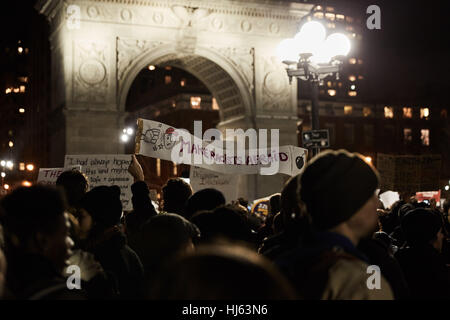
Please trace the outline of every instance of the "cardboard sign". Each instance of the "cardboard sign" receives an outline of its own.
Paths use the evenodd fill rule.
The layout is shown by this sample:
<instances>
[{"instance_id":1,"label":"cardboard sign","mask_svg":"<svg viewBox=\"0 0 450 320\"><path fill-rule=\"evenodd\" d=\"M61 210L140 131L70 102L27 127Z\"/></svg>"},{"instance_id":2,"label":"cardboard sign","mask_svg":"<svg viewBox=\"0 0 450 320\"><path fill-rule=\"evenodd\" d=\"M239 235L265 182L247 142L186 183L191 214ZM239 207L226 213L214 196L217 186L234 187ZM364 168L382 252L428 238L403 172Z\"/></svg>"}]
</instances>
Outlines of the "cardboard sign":
<instances>
[{"instance_id":1,"label":"cardboard sign","mask_svg":"<svg viewBox=\"0 0 450 320\"><path fill-rule=\"evenodd\" d=\"M135 153L146 156L181 163L198 166L209 170L226 174L269 174L282 173L292 176L301 173L306 165L308 150L290 145L286 146L280 146L278 150L248 149L245 150L245 156L237 156L237 150L233 156L226 155L226 150L211 145L211 142L204 141L186 132L185 137L181 140L181 134L177 129L162 123L150 120L138 119L138 129L136 133L136 138ZM279 167L272 173L264 173L271 165L274 168ZM186 155L186 159L180 162L181 155ZM222 147L227 144L223 142ZM190 139L185 140L186 137Z\"/></svg>"},{"instance_id":2,"label":"cardboard sign","mask_svg":"<svg viewBox=\"0 0 450 320\"><path fill-rule=\"evenodd\" d=\"M237 191L237 187L239 180L239 176L237 175L223 174L223 173L211 171L200 167L191 166L190 175L190 183L193 190L195 192L203 189L210 188L216 189L222 192L225 197L227 203L236 200L238 197Z\"/></svg>"},{"instance_id":3,"label":"cardboard sign","mask_svg":"<svg viewBox=\"0 0 450 320\"><path fill-rule=\"evenodd\" d=\"M70 170L77 170L82 171L81 166L77 165L75 166L68 167L62 168L40 168L38 174L37 183L42 184L51 185L55 185L57 179L62 172Z\"/></svg>"},{"instance_id":4,"label":"cardboard sign","mask_svg":"<svg viewBox=\"0 0 450 320\"><path fill-rule=\"evenodd\" d=\"M95 187L103 185L108 186L116 185L120 187L121 191L121 199L123 207L123 210L132 210L131 198L132 198L131 186L134 182L133 177L129 174L128 169L132 159L131 155L125 155L122 154L118 155L65 155L65 166L81 165L82 169L82 172L87 175L91 189Z\"/></svg>"}]
</instances>

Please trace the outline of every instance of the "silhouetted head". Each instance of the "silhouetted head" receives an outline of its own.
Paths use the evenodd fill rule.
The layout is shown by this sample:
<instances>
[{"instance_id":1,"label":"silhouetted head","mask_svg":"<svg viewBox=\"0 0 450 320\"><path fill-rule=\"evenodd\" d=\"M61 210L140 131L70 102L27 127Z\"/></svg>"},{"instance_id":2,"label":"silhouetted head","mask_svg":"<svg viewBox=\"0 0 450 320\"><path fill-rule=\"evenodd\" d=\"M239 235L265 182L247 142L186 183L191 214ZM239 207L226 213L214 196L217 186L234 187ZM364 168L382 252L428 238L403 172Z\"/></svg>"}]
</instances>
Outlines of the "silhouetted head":
<instances>
[{"instance_id":1,"label":"silhouetted head","mask_svg":"<svg viewBox=\"0 0 450 320\"><path fill-rule=\"evenodd\" d=\"M163 195L163 211L167 212L176 213L184 216L185 208L187 202L189 198L192 194L192 189L190 185L182 179L178 178L172 178L167 181L166 185L164 185L162 189Z\"/></svg>"},{"instance_id":2,"label":"silhouetted head","mask_svg":"<svg viewBox=\"0 0 450 320\"><path fill-rule=\"evenodd\" d=\"M225 204L225 198L221 192L215 189L207 188L208 189L203 189L196 192L191 196L187 202L186 211L186 218L189 219L197 212L205 210L213 210L218 207Z\"/></svg>"},{"instance_id":3,"label":"silhouetted head","mask_svg":"<svg viewBox=\"0 0 450 320\"><path fill-rule=\"evenodd\" d=\"M211 211L201 211L196 213L190 220L200 229L202 242L212 242L218 239L226 238L231 241L251 242L252 234L250 226L244 215L238 211L235 206L229 205L225 206L221 206Z\"/></svg>"},{"instance_id":4,"label":"silhouetted head","mask_svg":"<svg viewBox=\"0 0 450 320\"><path fill-rule=\"evenodd\" d=\"M117 186L98 186L89 191L83 198L81 202L82 208L86 210L92 218L95 227L102 229L103 228L107 228L119 224L122 213L122 204L120 198L121 189Z\"/></svg>"},{"instance_id":5,"label":"silhouetted head","mask_svg":"<svg viewBox=\"0 0 450 320\"><path fill-rule=\"evenodd\" d=\"M75 208L79 208L80 202L85 193L88 191L89 185L87 177L83 173L78 170L69 170L61 173L56 181L56 185L63 188L69 206Z\"/></svg>"},{"instance_id":6,"label":"silhouetted head","mask_svg":"<svg viewBox=\"0 0 450 320\"><path fill-rule=\"evenodd\" d=\"M150 218L143 226L140 232L138 240L139 242L136 247L143 264L147 268L157 268L168 259L180 252L193 249L193 242L200 237L200 230L192 223L178 214L164 213Z\"/></svg>"},{"instance_id":7,"label":"silhouetted head","mask_svg":"<svg viewBox=\"0 0 450 320\"><path fill-rule=\"evenodd\" d=\"M272 264L262 256L250 250L240 247L228 245L217 245L209 247L203 247L190 254L181 256L174 260L161 276L152 291L151 299L199 300L282 300L295 298L294 292L286 280Z\"/></svg>"},{"instance_id":8,"label":"silhouetted head","mask_svg":"<svg viewBox=\"0 0 450 320\"><path fill-rule=\"evenodd\" d=\"M54 265L55 269L62 272L70 253L73 243L69 236L69 229L70 225L67 218L67 214L65 214L66 204L63 194L57 189L53 187L40 185L36 185L28 188L21 188L17 189L3 199L0 204L2 211L1 217L7 246L7 254L14 253L18 253L39 255L46 258Z\"/></svg>"}]
</instances>

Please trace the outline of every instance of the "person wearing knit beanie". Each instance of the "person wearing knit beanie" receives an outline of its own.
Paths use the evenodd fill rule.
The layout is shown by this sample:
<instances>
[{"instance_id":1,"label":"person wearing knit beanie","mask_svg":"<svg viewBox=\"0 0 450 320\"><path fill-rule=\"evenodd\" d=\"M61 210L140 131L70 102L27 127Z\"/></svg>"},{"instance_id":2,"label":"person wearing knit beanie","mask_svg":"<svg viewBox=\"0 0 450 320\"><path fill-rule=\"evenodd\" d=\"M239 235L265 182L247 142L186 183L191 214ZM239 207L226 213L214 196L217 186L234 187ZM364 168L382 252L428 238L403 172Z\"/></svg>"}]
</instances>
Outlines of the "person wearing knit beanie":
<instances>
[{"instance_id":1,"label":"person wearing knit beanie","mask_svg":"<svg viewBox=\"0 0 450 320\"><path fill-rule=\"evenodd\" d=\"M92 217L94 223L105 228L113 226L119 223L122 213L122 204L120 198L120 188L115 185L113 186L99 186L94 188L86 194L82 200L82 206Z\"/></svg>"},{"instance_id":2,"label":"person wearing knit beanie","mask_svg":"<svg viewBox=\"0 0 450 320\"><path fill-rule=\"evenodd\" d=\"M377 216L376 211L378 200L375 193L379 183L379 177L375 168L364 160L360 154L348 152L344 150L326 151L316 156L306 167L304 172L299 178L299 188L298 192L300 200L304 203L316 230L321 231L340 229L340 233L344 233L352 242L357 243L359 239L373 232L377 224Z\"/></svg>"}]
</instances>

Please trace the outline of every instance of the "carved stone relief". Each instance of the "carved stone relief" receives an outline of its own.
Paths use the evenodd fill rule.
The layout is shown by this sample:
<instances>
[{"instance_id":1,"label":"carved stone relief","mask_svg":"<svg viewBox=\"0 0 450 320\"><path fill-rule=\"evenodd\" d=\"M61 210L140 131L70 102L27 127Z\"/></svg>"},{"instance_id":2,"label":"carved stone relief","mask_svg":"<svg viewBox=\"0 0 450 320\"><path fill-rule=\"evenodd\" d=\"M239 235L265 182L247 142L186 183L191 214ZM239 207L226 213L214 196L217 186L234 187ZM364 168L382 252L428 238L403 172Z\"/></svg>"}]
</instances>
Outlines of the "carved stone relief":
<instances>
[{"instance_id":1,"label":"carved stone relief","mask_svg":"<svg viewBox=\"0 0 450 320\"><path fill-rule=\"evenodd\" d=\"M291 90L285 69L274 59L270 59L266 57L259 57L258 59L262 74L261 93L262 105L262 109L268 111L289 111L291 103Z\"/></svg>"},{"instance_id":2,"label":"carved stone relief","mask_svg":"<svg viewBox=\"0 0 450 320\"><path fill-rule=\"evenodd\" d=\"M107 70L108 46L107 44L96 42L79 41L74 43L74 49L75 55L74 59L73 86L73 96L75 101L80 102L86 101L95 102L103 102L106 100L108 87L108 74Z\"/></svg>"}]
</instances>

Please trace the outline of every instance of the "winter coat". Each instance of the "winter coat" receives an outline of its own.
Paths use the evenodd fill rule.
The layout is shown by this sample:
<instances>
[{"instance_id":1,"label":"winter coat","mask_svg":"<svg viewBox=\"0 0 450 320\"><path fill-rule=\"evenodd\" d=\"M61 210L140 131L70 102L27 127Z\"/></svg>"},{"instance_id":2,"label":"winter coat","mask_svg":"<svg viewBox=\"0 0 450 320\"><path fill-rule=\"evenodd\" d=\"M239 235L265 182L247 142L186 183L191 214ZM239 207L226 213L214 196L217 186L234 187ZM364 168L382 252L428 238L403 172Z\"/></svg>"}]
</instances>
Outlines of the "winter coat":
<instances>
[{"instance_id":1,"label":"winter coat","mask_svg":"<svg viewBox=\"0 0 450 320\"><path fill-rule=\"evenodd\" d=\"M428 244L418 246L408 247L399 250L395 255L402 269L409 287L412 299L450 299L450 270L449 266L445 264L443 257L435 248Z\"/></svg>"},{"instance_id":2,"label":"winter coat","mask_svg":"<svg viewBox=\"0 0 450 320\"><path fill-rule=\"evenodd\" d=\"M311 243L302 246L278 258L275 262L297 290L298 294L305 299L310 300L324 299L329 300L393 300L393 294L390 286L383 276L379 274L380 284L379 288L369 289L368 283L369 278L367 258L356 249L349 239L339 234L328 232L316 233Z\"/></svg>"}]
</instances>

